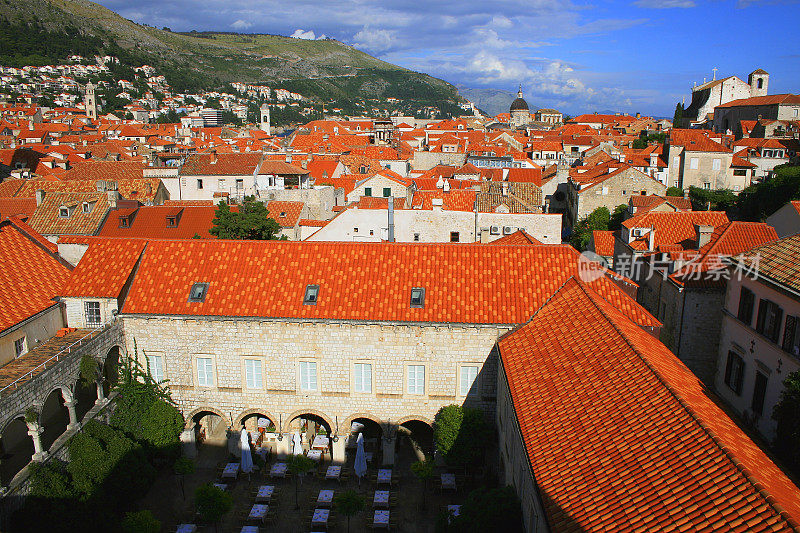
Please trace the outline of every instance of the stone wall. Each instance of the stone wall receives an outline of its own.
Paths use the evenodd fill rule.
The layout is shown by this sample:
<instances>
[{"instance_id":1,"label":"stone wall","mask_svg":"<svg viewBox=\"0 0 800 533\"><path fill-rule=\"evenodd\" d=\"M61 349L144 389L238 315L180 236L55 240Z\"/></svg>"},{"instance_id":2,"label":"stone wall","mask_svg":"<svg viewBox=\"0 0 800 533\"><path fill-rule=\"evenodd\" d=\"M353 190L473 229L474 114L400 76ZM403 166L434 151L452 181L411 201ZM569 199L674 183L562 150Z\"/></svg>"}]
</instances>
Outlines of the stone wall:
<instances>
[{"instance_id":1,"label":"stone wall","mask_svg":"<svg viewBox=\"0 0 800 533\"><path fill-rule=\"evenodd\" d=\"M301 414L310 413L320 416L336 431L336 421L341 433L346 433L351 420L356 417L371 418L381 424L397 424L410 419L430 422L440 407L454 403L474 405L493 417L496 392L496 357L492 350L499 335L509 329L492 326L437 326L328 322L309 322L232 318L198 318L124 316L128 353L133 351L133 339L137 340L139 356L158 355L164 358L164 378L169 380L173 396L190 424L193 417L201 412L213 412L237 421L243 413L257 409L287 432L291 420ZM372 364L372 393L357 393L353 385L353 365L357 362ZM425 394L415 395L408 394L406 368L410 364L425 365ZM244 360L250 358L261 360L264 380L261 388L249 389L245 382ZM317 391L301 390L299 379L299 361L317 362ZM460 365L471 364L479 367L478 379L465 398L459 390ZM214 371L214 386L204 387L197 383L197 356L212 358Z\"/></svg>"}]
</instances>

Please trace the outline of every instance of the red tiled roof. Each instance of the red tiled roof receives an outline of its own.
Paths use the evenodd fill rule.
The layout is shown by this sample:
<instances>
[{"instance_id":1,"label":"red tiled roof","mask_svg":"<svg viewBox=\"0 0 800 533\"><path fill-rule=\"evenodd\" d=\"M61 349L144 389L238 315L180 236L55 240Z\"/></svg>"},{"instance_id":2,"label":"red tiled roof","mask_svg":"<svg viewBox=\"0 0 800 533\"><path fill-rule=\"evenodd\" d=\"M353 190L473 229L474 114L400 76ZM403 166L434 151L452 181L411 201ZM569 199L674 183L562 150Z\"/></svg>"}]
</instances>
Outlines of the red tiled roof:
<instances>
[{"instance_id":1,"label":"red tiled roof","mask_svg":"<svg viewBox=\"0 0 800 533\"><path fill-rule=\"evenodd\" d=\"M267 202L266 206L269 217L274 219L282 228L293 227L297 225L303 209L305 207L305 203L301 201L282 201L275 200Z\"/></svg>"},{"instance_id":2,"label":"red tiled roof","mask_svg":"<svg viewBox=\"0 0 800 533\"><path fill-rule=\"evenodd\" d=\"M758 257L758 277L765 277L794 290L800 292L800 233L773 242L756 247L743 254L744 261L749 265Z\"/></svg>"},{"instance_id":3,"label":"red tiled roof","mask_svg":"<svg viewBox=\"0 0 800 533\"><path fill-rule=\"evenodd\" d=\"M720 273L727 269L726 258L740 254L760 245L778 240L778 236L774 228L765 223L733 221L721 226L716 227L708 243L698 250L692 258L690 263L672 274L670 278L679 285L706 286L710 283L724 283L724 278L713 273Z\"/></svg>"},{"instance_id":4,"label":"red tiled roof","mask_svg":"<svg viewBox=\"0 0 800 533\"><path fill-rule=\"evenodd\" d=\"M323 220L306 219L302 219L298 222L301 226L314 227L324 227L331 221Z\"/></svg>"},{"instance_id":5,"label":"red tiled roof","mask_svg":"<svg viewBox=\"0 0 800 533\"><path fill-rule=\"evenodd\" d=\"M177 206L172 204L163 206L145 206L132 209L121 209L111 210L103 225L98 233L99 237L115 237L157 239L190 239L197 235L205 239L215 238L208 232L213 226L212 222L215 216L216 206L195 206L183 205ZM175 217L177 227L167 227L167 216ZM121 227L120 216L127 216L129 227Z\"/></svg>"},{"instance_id":6,"label":"red tiled roof","mask_svg":"<svg viewBox=\"0 0 800 533\"><path fill-rule=\"evenodd\" d=\"M359 209L388 209L388 198L380 197L372 197L362 196L355 206ZM395 210L405 209L406 198L394 198L393 204Z\"/></svg>"},{"instance_id":7,"label":"red tiled roof","mask_svg":"<svg viewBox=\"0 0 800 533\"><path fill-rule=\"evenodd\" d=\"M518 230L510 235L506 235L489 243L491 245L543 245L543 243L525 232L524 230Z\"/></svg>"},{"instance_id":8,"label":"red tiled roof","mask_svg":"<svg viewBox=\"0 0 800 533\"><path fill-rule=\"evenodd\" d=\"M20 216L23 218L28 218L32 215L36 208L36 200L33 198L4 198L0 197L0 220L3 220L11 216Z\"/></svg>"},{"instance_id":9,"label":"red tiled roof","mask_svg":"<svg viewBox=\"0 0 800 533\"><path fill-rule=\"evenodd\" d=\"M525 447L540 492L551 532L661 531L666 530L759 532L794 531L800 518L800 491L709 397L701 382L665 347L584 284L572 278L533 317L529 323L499 340L501 359Z\"/></svg>"},{"instance_id":10,"label":"red tiled roof","mask_svg":"<svg viewBox=\"0 0 800 533\"><path fill-rule=\"evenodd\" d=\"M630 204L637 209L637 215L643 214L665 203L668 203L680 211L691 211L692 207L690 199L681 197L673 196L643 195L635 195L630 197Z\"/></svg>"},{"instance_id":11,"label":"red tiled roof","mask_svg":"<svg viewBox=\"0 0 800 533\"><path fill-rule=\"evenodd\" d=\"M310 318L352 320L521 324L544 303L567 278L578 273L578 252L570 246L490 246L481 245L308 242L275 241L151 241L147 247L122 311L131 314L155 314ZM596 290L637 323L648 326L659 326L658 321L628 296L609 278L603 277L591 283ZM187 299L192 283L207 282L211 285L204 303L189 303ZM416 286L426 287L426 303L423 309L409 308L407 291ZM303 296L308 283L320 285L317 305L303 305ZM442 276L441 271L471 272L466 276ZM97 269L107 270L113 259L103 258ZM379 283L384 290L372 290Z\"/></svg>"},{"instance_id":12,"label":"red tiled roof","mask_svg":"<svg viewBox=\"0 0 800 533\"><path fill-rule=\"evenodd\" d=\"M76 164L74 167L60 175L60 179L65 180L111 180L115 181L133 179L143 179L143 170L145 167L143 163L137 162L97 161L89 161Z\"/></svg>"},{"instance_id":13,"label":"red tiled roof","mask_svg":"<svg viewBox=\"0 0 800 533\"><path fill-rule=\"evenodd\" d=\"M436 190L419 190L413 193L411 204L411 209L420 209L429 210L433 209L433 200L438 199L442 200L441 209L455 211L473 211L475 208L475 203L478 193L477 191L464 189L454 189L447 192Z\"/></svg>"},{"instance_id":14,"label":"red tiled roof","mask_svg":"<svg viewBox=\"0 0 800 533\"><path fill-rule=\"evenodd\" d=\"M726 108L742 106L758 106L784 104L800 104L800 95L790 94L781 94L775 95L753 97L730 101L724 104L717 105L716 108Z\"/></svg>"},{"instance_id":15,"label":"red tiled roof","mask_svg":"<svg viewBox=\"0 0 800 533\"><path fill-rule=\"evenodd\" d=\"M542 184L542 168L537 166L536 168L510 168L508 174L507 181L512 182L520 182L533 183L540 187Z\"/></svg>"},{"instance_id":16,"label":"red tiled roof","mask_svg":"<svg viewBox=\"0 0 800 533\"><path fill-rule=\"evenodd\" d=\"M45 239L19 220L12 217L0 222L0 332L56 304L52 299L63 285L70 273L69 269L55 257L52 247L44 244Z\"/></svg>"},{"instance_id":17,"label":"red tiled roof","mask_svg":"<svg viewBox=\"0 0 800 533\"><path fill-rule=\"evenodd\" d=\"M696 238L695 224L717 227L728 223L729 221L725 212L709 211L693 211L659 212L652 211L641 215L637 215L621 223L627 228L655 228L655 241L654 246L657 248L666 245L683 244L685 248L692 246Z\"/></svg>"},{"instance_id":18,"label":"red tiled roof","mask_svg":"<svg viewBox=\"0 0 800 533\"><path fill-rule=\"evenodd\" d=\"M191 154L187 158L180 171L181 175L188 176L221 176L244 175L254 175L256 168L261 160L263 154L259 153L220 153L216 154L216 163L212 163L212 154L206 153Z\"/></svg>"},{"instance_id":19,"label":"red tiled roof","mask_svg":"<svg viewBox=\"0 0 800 533\"><path fill-rule=\"evenodd\" d=\"M59 296L118 298L123 288L142 253L147 245L147 241L136 239L98 239L92 240L87 250L63 287L58 293Z\"/></svg>"},{"instance_id":20,"label":"red tiled roof","mask_svg":"<svg viewBox=\"0 0 800 533\"><path fill-rule=\"evenodd\" d=\"M613 231L608 231L594 230L593 233L594 251L599 255L606 257L613 257L614 253L615 239Z\"/></svg>"},{"instance_id":21,"label":"red tiled roof","mask_svg":"<svg viewBox=\"0 0 800 533\"><path fill-rule=\"evenodd\" d=\"M708 133L702 130L678 129L672 129L669 135L669 141L671 145L684 147L686 151L709 152L732 152L728 148L708 137Z\"/></svg>"}]
</instances>

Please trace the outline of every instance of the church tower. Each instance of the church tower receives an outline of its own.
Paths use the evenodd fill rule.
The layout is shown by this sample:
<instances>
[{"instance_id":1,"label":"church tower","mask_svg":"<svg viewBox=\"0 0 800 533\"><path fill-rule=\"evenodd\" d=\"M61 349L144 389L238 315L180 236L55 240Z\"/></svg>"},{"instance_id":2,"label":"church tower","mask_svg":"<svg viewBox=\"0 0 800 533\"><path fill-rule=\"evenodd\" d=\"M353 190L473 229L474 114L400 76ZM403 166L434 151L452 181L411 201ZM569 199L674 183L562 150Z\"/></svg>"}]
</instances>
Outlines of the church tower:
<instances>
[{"instance_id":1,"label":"church tower","mask_svg":"<svg viewBox=\"0 0 800 533\"><path fill-rule=\"evenodd\" d=\"M748 79L748 83L750 86L750 91L751 97L764 96L768 95L768 86L769 74L762 69L758 69L749 74Z\"/></svg>"},{"instance_id":2,"label":"church tower","mask_svg":"<svg viewBox=\"0 0 800 533\"><path fill-rule=\"evenodd\" d=\"M270 112L268 104L264 103L260 108L260 129L269 135L271 135Z\"/></svg>"},{"instance_id":3,"label":"church tower","mask_svg":"<svg viewBox=\"0 0 800 533\"><path fill-rule=\"evenodd\" d=\"M516 99L512 103L510 107L511 123L512 128L516 128L521 127L529 123L531 118L528 104L523 98L523 94L520 86Z\"/></svg>"},{"instance_id":4,"label":"church tower","mask_svg":"<svg viewBox=\"0 0 800 533\"><path fill-rule=\"evenodd\" d=\"M86 84L85 105L85 113L89 119L93 120L97 120L98 113L95 92L95 86L90 82Z\"/></svg>"}]
</instances>

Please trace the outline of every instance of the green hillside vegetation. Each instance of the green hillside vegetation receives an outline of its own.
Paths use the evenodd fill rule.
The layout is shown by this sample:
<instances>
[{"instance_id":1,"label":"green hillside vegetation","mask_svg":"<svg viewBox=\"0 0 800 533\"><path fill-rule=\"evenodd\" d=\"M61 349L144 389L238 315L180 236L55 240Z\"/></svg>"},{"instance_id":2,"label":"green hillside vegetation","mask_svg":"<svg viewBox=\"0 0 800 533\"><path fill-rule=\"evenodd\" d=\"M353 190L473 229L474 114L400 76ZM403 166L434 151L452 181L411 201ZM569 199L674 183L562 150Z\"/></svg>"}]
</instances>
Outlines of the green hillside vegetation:
<instances>
[{"instance_id":1,"label":"green hillside vegetation","mask_svg":"<svg viewBox=\"0 0 800 533\"><path fill-rule=\"evenodd\" d=\"M72 53L91 58L94 54L115 55L126 68L148 64L157 68L175 90L182 92L219 88L232 81L269 85L274 88L284 88L318 100L340 99L344 108L358 99L395 97L411 104L411 111L428 106L438 108L445 114L457 114L460 98L455 87L441 80L387 63L335 40L305 40L272 35L205 32L178 33L134 23L99 5L85 0L0 0L0 64L9 66L34 65L62 62Z\"/></svg>"}]
</instances>

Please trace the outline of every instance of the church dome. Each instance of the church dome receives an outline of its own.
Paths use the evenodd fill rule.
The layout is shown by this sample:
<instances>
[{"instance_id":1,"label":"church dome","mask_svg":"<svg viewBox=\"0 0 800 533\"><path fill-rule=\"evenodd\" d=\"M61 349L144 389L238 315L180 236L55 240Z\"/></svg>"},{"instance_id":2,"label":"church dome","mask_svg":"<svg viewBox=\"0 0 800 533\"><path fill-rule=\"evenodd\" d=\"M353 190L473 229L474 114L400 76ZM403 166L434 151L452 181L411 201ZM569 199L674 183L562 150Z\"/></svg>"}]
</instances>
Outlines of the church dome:
<instances>
[{"instance_id":1,"label":"church dome","mask_svg":"<svg viewBox=\"0 0 800 533\"><path fill-rule=\"evenodd\" d=\"M529 107L526 101L522 98L523 94L520 88L517 94L517 98L513 101L510 107L510 112L519 111L529 111Z\"/></svg>"}]
</instances>

